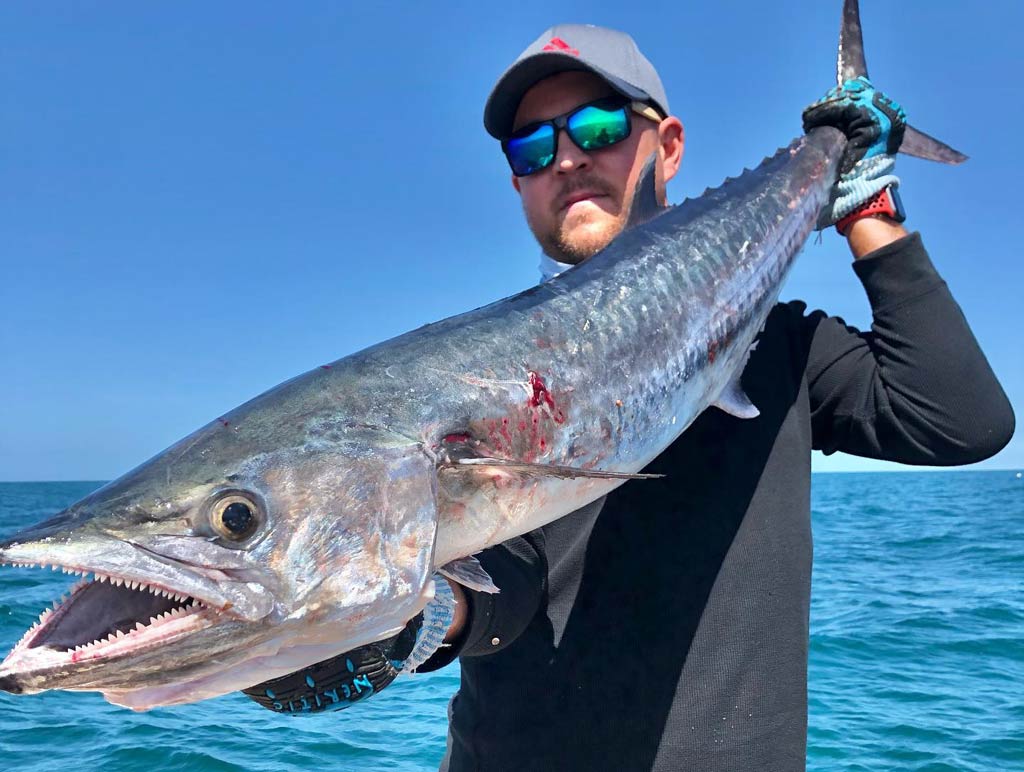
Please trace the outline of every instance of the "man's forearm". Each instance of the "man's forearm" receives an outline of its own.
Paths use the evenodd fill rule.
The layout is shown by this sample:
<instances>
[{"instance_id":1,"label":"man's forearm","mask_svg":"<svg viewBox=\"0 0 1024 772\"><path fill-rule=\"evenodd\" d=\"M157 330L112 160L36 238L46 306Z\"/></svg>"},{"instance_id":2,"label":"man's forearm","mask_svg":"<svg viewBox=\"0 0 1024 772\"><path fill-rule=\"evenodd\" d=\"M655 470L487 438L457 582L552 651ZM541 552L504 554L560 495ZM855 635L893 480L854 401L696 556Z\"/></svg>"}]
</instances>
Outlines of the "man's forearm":
<instances>
[{"instance_id":1,"label":"man's forearm","mask_svg":"<svg viewBox=\"0 0 1024 772\"><path fill-rule=\"evenodd\" d=\"M451 587L455 600L455 608L452 622L444 638L444 643L449 645L457 641L460 637L465 628L468 612L465 592L459 584L450 580L446 580Z\"/></svg>"},{"instance_id":2,"label":"man's forearm","mask_svg":"<svg viewBox=\"0 0 1024 772\"><path fill-rule=\"evenodd\" d=\"M881 216L875 216L858 219L850 225L846 235L850 249L855 259L859 259L883 247L909 235L907 230L902 225L887 217Z\"/></svg>"}]
</instances>

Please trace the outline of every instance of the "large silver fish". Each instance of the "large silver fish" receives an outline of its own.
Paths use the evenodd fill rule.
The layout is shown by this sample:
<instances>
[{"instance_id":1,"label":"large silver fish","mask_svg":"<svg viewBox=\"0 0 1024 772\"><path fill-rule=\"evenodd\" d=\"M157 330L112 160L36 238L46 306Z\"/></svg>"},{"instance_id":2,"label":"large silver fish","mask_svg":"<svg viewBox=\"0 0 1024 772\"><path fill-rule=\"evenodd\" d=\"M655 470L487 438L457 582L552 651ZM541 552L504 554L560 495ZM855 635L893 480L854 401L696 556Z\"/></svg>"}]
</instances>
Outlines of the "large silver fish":
<instances>
[{"instance_id":1,"label":"large silver fish","mask_svg":"<svg viewBox=\"0 0 1024 772\"><path fill-rule=\"evenodd\" d=\"M21 694L51 689L100 691L112 702L138 709L194 701L244 688L395 633L433 597L433 573L439 569L471 586L487 588L490 581L470 556L482 549L552 521L607 493L656 457L705 409L715 404L743 418L757 415L737 385L746 357L833 184L846 139L834 129L816 129L725 185L669 210L657 210L650 163L632 206L631 226L605 250L559 278L495 304L418 329L295 378L237 408L44 523L0 543L0 562L55 566L87 576L25 635L0 665L0 688ZM847 0L841 37L839 81L864 73L856 2ZM916 155L951 161L955 152L912 130L906 146Z\"/></svg>"}]
</instances>

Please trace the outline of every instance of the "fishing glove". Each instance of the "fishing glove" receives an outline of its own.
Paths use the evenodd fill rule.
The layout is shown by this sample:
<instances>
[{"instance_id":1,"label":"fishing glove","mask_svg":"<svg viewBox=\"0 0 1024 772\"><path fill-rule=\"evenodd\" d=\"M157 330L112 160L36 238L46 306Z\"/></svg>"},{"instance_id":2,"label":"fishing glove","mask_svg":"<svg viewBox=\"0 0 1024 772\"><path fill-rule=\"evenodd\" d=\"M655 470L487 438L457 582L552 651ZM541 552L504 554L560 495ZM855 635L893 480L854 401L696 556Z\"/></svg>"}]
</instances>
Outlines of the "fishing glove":
<instances>
[{"instance_id":1,"label":"fishing glove","mask_svg":"<svg viewBox=\"0 0 1024 772\"><path fill-rule=\"evenodd\" d=\"M435 575L435 594L424 610L407 623L404 629L393 637L357 648L292 673L243 690L246 695L264 707L279 713L300 715L345 709L385 688L402 672L413 672L438 650L453 619L455 600L450 585L442 577Z\"/></svg>"},{"instance_id":2,"label":"fishing glove","mask_svg":"<svg viewBox=\"0 0 1024 772\"><path fill-rule=\"evenodd\" d=\"M892 173L895 165L895 156L902 142L907 118L901 106L874 88L866 77L860 76L832 89L820 100L807 107L803 113L804 132L820 126L831 126L843 132L847 138L847 145L840 162L840 176L819 216L817 229L821 230L834 224L866 203L887 186L899 187L899 178Z\"/></svg>"}]
</instances>

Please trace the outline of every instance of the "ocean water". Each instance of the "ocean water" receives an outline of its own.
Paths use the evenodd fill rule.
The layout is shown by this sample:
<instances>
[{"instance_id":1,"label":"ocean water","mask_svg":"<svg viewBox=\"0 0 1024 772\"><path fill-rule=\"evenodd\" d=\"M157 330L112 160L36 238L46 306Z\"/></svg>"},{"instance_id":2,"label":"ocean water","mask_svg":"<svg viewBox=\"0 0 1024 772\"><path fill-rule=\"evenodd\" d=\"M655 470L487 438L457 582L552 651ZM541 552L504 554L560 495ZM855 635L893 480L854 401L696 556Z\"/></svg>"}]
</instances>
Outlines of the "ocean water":
<instances>
[{"instance_id":1,"label":"ocean water","mask_svg":"<svg viewBox=\"0 0 1024 772\"><path fill-rule=\"evenodd\" d=\"M809 770L864 770L1024 770L1024 481L1011 471L836 474L815 475L813 496L815 556L810 673ZM457 665L437 673L400 680L379 695L347 711L296 720L264 711L241 695L139 714L109 705L96 694L51 692L26 698L0 694L0 758L5 768L21 770L269 770L323 769L410 772L435 769L444 751L446 701L458 685ZM0 648L7 652L42 609L69 586L69 577L43 569L0 569ZM52 514L97 487L97 483L0 483L0 533L7 533Z\"/></svg>"}]
</instances>

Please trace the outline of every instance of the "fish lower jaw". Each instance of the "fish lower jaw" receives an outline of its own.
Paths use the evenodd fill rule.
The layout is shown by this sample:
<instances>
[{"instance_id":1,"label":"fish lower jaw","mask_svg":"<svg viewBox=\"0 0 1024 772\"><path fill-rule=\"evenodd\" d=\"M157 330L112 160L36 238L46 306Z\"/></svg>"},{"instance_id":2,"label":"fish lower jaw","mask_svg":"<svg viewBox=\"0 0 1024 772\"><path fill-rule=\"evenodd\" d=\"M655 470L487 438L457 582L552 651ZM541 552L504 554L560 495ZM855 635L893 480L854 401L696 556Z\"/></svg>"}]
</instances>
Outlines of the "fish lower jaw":
<instances>
[{"instance_id":1,"label":"fish lower jaw","mask_svg":"<svg viewBox=\"0 0 1024 772\"><path fill-rule=\"evenodd\" d=\"M31 640L45 627L46 619L53 612L44 612L39 623L29 630L20 642L0 665L0 678L72 665L85 665L136 654L155 647L168 644L183 637L212 626L215 622L201 616L201 607L192 607L165 613L151 619L148 624L136 623L136 628L127 632L119 630L103 638L80 644L68 649L56 649L44 646L32 647Z\"/></svg>"},{"instance_id":2,"label":"fish lower jaw","mask_svg":"<svg viewBox=\"0 0 1024 772\"><path fill-rule=\"evenodd\" d=\"M48 688L46 672L67 673L100 661L126 657L169 643L214 625L225 617L201 600L174 590L133 579L95 573L93 578L85 578L40 615L0 664L0 689L11 691L36 691ZM86 575L85 571L64 566L51 566L70 574ZM63 688L58 682L51 688Z\"/></svg>"}]
</instances>

